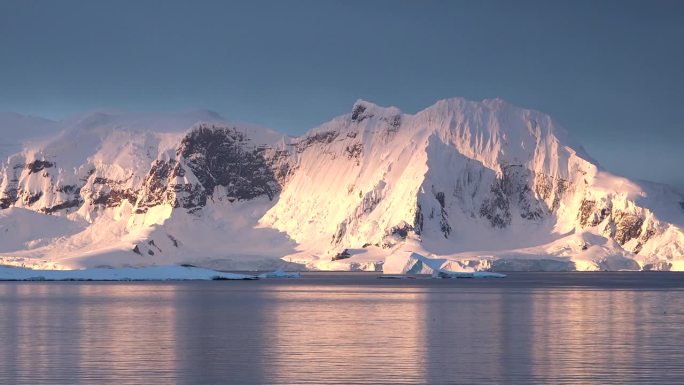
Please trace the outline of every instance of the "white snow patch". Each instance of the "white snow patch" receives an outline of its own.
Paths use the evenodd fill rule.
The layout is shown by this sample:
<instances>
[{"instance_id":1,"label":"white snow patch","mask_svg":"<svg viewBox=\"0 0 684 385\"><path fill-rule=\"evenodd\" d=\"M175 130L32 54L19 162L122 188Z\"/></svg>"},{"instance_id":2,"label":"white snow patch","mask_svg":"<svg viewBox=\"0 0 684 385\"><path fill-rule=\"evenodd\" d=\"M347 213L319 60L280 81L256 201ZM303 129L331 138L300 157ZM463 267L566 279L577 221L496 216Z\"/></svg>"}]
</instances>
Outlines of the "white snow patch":
<instances>
[{"instance_id":1,"label":"white snow patch","mask_svg":"<svg viewBox=\"0 0 684 385\"><path fill-rule=\"evenodd\" d=\"M77 270L36 270L24 268L0 266L0 280L46 280L51 281L68 280L123 281L152 281L175 280L243 280L257 279L255 276L222 272L195 267L175 266L155 266L140 268L97 268Z\"/></svg>"}]
</instances>

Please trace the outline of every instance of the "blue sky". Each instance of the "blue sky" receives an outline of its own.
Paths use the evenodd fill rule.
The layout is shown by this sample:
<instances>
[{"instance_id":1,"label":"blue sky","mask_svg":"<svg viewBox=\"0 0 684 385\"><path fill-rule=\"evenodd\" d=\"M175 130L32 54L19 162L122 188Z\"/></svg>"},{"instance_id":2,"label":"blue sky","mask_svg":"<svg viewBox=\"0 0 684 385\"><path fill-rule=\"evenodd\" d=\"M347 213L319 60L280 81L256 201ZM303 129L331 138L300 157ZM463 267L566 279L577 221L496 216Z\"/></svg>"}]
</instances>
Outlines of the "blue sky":
<instances>
[{"instance_id":1,"label":"blue sky","mask_svg":"<svg viewBox=\"0 0 684 385\"><path fill-rule=\"evenodd\" d=\"M112 108L158 111L209 108L230 119L260 124L296 135L332 117L347 112L358 97L413 113L444 97L461 96L472 99L500 97L516 105L541 110L555 117L608 169L627 176L671 183L684 188L684 73L684 2L676 1L274 1L69 1L0 0L0 109L58 119L91 109Z\"/></svg>"}]
</instances>

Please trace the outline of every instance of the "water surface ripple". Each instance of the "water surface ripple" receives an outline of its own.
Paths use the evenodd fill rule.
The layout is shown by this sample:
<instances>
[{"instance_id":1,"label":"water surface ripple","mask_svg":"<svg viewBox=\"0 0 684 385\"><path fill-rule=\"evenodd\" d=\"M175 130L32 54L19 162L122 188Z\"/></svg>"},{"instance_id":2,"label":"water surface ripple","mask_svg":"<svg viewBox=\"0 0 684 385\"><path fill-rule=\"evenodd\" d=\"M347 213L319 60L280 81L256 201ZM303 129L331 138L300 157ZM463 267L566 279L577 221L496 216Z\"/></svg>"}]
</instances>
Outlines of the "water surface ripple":
<instances>
[{"instance_id":1,"label":"water surface ripple","mask_svg":"<svg viewBox=\"0 0 684 385\"><path fill-rule=\"evenodd\" d=\"M0 282L0 384L452 384L530 383L581 384L684 383L684 273L612 273L590 274L568 273L515 273L503 280L377 280L374 275L338 275L310 274L299 280L127 283L69 282Z\"/></svg>"}]
</instances>

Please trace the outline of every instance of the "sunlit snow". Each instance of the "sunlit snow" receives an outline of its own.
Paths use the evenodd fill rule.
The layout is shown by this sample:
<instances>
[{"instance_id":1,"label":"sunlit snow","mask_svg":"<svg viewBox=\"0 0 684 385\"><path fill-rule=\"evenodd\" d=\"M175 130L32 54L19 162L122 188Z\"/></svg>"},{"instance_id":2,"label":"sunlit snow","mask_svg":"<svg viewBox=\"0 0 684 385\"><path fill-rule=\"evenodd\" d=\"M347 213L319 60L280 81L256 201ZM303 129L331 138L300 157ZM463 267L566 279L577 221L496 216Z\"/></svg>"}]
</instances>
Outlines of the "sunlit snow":
<instances>
[{"instance_id":1,"label":"sunlit snow","mask_svg":"<svg viewBox=\"0 0 684 385\"><path fill-rule=\"evenodd\" d=\"M477 102L454 98L441 101L413 115L360 100L346 113L295 139L264 128L228 122L213 112L200 110L166 115L102 111L79 116L57 123L62 131L54 137L34 140L0 166L0 206L10 207L0 211L0 264L46 269L60 269L187 264L222 270L348 270L381 271L387 274L521 270L684 270L684 197L669 187L653 183L628 180L605 171L545 113L518 108L498 99ZM246 136L243 150L261 154L277 176L279 191L274 195L240 200L230 194L234 185L217 185L195 206L180 207L179 200L191 198L200 181L179 153L180 142L200 123L211 129L232 128ZM172 175L158 164L183 168ZM196 160L207 154L194 154Z\"/></svg>"}]
</instances>

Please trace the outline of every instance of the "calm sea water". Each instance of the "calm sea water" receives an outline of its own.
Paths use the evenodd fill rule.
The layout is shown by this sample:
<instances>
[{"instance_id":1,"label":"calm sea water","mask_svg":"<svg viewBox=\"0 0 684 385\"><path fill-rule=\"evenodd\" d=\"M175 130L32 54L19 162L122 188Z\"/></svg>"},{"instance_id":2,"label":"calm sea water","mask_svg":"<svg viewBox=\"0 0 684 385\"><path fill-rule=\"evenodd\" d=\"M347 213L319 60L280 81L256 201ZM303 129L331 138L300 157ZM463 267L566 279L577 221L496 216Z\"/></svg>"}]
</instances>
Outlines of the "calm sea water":
<instances>
[{"instance_id":1,"label":"calm sea water","mask_svg":"<svg viewBox=\"0 0 684 385\"><path fill-rule=\"evenodd\" d=\"M575 383L579 384L684 383L684 274L668 273L518 273L501 280L381 280L372 275L334 275L312 274L298 280L149 283L0 282L0 384L8 384L324 384L376 384Z\"/></svg>"}]
</instances>

